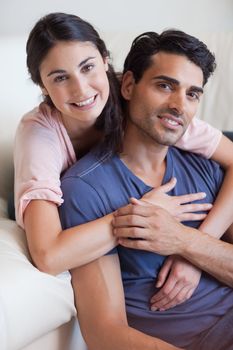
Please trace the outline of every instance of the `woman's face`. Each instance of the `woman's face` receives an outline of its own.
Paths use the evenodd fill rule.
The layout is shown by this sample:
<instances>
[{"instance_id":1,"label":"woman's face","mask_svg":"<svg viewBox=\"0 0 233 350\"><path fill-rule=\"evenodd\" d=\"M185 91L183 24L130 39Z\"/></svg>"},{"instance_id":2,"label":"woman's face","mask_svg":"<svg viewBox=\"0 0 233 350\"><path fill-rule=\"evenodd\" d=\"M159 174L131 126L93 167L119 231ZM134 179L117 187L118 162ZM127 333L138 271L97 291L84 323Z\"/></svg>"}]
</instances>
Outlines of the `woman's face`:
<instances>
[{"instance_id":1,"label":"woman's face","mask_svg":"<svg viewBox=\"0 0 233 350\"><path fill-rule=\"evenodd\" d=\"M108 68L108 64L103 59L100 53L92 43L88 42L78 42L80 41L69 42L61 41L56 44L49 52L43 61L40 67L40 74L43 86L42 91L44 95L49 95L54 105L61 113L64 121L68 118L72 118L78 121L80 125L87 126L93 125L105 106L109 95L109 84L106 72Z\"/></svg>"}]
</instances>

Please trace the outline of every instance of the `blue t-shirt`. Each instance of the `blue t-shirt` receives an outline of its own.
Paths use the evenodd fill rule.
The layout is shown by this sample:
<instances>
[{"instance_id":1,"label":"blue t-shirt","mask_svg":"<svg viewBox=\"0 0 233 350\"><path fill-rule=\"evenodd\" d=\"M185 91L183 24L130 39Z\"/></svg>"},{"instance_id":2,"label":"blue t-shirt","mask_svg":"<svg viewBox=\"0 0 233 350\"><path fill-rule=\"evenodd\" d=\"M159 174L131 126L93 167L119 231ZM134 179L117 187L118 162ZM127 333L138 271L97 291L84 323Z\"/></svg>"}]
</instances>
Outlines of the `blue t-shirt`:
<instances>
[{"instance_id":1,"label":"blue t-shirt","mask_svg":"<svg viewBox=\"0 0 233 350\"><path fill-rule=\"evenodd\" d=\"M146 251L130 249L118 246L117 250L120 260L125 296L128 321L131 326L147 334L160 338L177 346L188 348L202 332L206 331L220 319L233 305L233 291L209 275L203 272L199 285L191 298L187 301L169 310L153 312L150 309L150 299L156 292L155 284L158 273L163 264L166 257ZM70 227L90 221L103 216L127 204L130 197L139 198L152 188L147 185L130 171L117 155L106 154L99 157L95 150L80 160L71 168L67 171L62 180L62 189L64 196L64 202L60 210L61 218L64 228ZM169 195L180 195L190 193L205 192L207 197L199 202L213 202L222 183L223 174L219 166L215 163L198 156L170 147L166 159L166 170L163 181L164 184L172 177L177 177L177 183L174 189L170 191ZM187 226L198 227L201 222L184 222Z\"/></svg>"}]
</instances>

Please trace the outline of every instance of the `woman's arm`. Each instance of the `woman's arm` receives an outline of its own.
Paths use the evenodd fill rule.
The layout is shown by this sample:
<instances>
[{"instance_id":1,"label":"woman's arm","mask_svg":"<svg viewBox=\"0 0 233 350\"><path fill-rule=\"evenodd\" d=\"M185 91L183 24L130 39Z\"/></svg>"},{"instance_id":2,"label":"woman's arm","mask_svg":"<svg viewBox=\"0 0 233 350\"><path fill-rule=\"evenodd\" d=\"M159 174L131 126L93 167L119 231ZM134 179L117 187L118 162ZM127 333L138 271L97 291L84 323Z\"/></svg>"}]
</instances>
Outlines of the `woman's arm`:
<instances>
[{"instance_id":1,"label":"woman's arm","mask_svg":"<svg viewBox=\"0 0 233 350\"><path fill-rule=\"evenodd\" d=\"M221 237L231 224L233 220L233 163L233 143L217 129L212 126L201 119L194 117L191 122L182 138L177 142L176 146L187 151L197 153L207 158L211 158L220 164L225 169L225 177L222 185L213 207L200 227L202 231L207 233L214 237L219 238Z\"/></svg>"},{"instance_id":2,"label":"woman's arm","mask_svg":"<svg viewBox=\"0 0 233 350\"><path fill-rule=\"evenodd\" d=\"M99 219L64 230L62 230L57 205L51 201L43 200L32 200L25 209L24 218L24 224L30 253L35 264L40 270L54 275L69 269L81 266L94 260L102 256L112 249L116 244L116 240L112 233L112 224L113 214L107 215ZM150 196L154 202L162 203L164 208L169 207L169 212L175 216L185 216L198 220L206 214L185 213L190 210L190 204L184 203L201 198L202 194L192 194L185 196L170 197L164 193L176 184L173 180L159 189L151 191ZM200 205L193 204L193 211L208 209L208 204L202 204L200 210Z\"/></svg>"},{"instance_id":3,"label":"woman's arm","mask_svg":"<svg viewBox=\"0 0 233 350\"><path fill-rule=\"evenodd\" d=\"M216 238L220 238L225 232L232 223L233 221L233 142L223 135L222 136L220 142L217 147L211 158L217 162L223 167L225 171L225 175L223 183L216 199L213 207L202 224L200 225L199 229L204 232L207 233Z\"/></svg>"},{"instance_id":4,"label":"woman's arm","mask_svg":"<svg viewBox=\"0 0 233 350\"><path fill-rule=\"evenodd\" d=\"M44 200L32 200L26 208L24 216L24 224L30 253L35 264L40 270L55 275L66 270L83 265L100 257L113 248L116 244L116 240L113 236L111 222L114 215L111 214L91 222L63 230L61 226L57 205L51 202Z\"/></svg>"}]
</instances>

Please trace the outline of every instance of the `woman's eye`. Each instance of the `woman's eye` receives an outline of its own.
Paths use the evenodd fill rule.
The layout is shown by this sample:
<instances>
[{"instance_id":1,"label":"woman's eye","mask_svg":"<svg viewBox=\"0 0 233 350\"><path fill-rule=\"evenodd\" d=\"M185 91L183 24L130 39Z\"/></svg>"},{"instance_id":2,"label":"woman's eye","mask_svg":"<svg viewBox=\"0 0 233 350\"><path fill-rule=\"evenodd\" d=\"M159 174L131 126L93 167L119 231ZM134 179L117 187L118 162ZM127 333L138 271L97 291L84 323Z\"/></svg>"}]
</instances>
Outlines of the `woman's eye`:
<instances>
[{"instance_id":1,"label":"woman's eye","mask_svg":"<svg viewBox=\"0 0 233 350\"><path fill-rule=\"evenodd\" d=\"M61 75L63 76L58 76L54 78L54 82L61 82L67 79L67 76Z\"/></svg>"},{"instance_id":2,"label":"woman's eye","mask_svg":"<svg viewBox=\"0 0 233 350\"><path fill-rule=\"evenodd\" d=\"M94 64L88 64L82 67L82 72L85 72L83 73L90 71L94 68Z\"/></svg>"}]
</instances>

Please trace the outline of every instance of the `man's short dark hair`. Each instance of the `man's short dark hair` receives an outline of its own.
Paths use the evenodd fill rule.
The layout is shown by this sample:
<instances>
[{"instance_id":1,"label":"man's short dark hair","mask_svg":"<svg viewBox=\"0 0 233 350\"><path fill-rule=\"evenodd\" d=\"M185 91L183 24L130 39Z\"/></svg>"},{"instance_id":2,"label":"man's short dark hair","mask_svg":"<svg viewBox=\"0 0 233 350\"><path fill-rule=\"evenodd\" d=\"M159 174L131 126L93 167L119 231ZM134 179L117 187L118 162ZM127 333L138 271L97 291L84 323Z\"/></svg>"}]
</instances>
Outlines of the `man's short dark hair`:
<instances>
[{"instance_id":1,"label":"man's short dark hair","mask_svg":"<svg viewBox=\"0 0 233 350\"><path fill-rule=\"evenodd\" d=\"M198 39L179 30L166 30L159 34L155 32L146 32L136 37L126 58L124 65L124 73L127 71L132 71L136 84L141 79L145 70L149 68L152 63L151 56L161 51L163 52L185 56L192 62L200 67L203 73L203 86L205 85L210 75L214 72L216 65L214 55L209 50L205 44Z\"/></svg>"}]
</instances>

